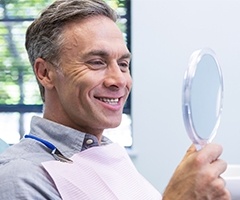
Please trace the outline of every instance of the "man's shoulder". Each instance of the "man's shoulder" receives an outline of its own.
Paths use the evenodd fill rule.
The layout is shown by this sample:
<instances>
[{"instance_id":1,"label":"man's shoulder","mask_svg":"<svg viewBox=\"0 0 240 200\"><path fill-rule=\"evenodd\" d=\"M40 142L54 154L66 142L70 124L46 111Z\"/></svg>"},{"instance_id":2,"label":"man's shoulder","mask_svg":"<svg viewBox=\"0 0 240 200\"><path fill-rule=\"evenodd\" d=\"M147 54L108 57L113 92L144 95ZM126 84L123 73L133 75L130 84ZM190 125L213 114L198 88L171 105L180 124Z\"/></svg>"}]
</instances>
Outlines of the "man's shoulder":
<instances>
[{"instance_id":1,"label":"man's shoulder","mask_svg":"<svg viewBox=\"0 0 240 200\"><path fill-rule=\"evenodd\" d=\"M34 153L25 152L20 149L13 147L14 148L10 147L6 151L0 154L0 177L4 177L5 176L9 179L14 178L12 179L21 178L27 177L30 178L35 176L36 179L36 174L40 174L38 172L45 173L41 163L41 159L33 157L37 155ZM28 175L31 174L31 176Z\"/></svg>"},{"instance_id":2,"label":"man's shoulder","mask_svg":"<svg viewBox=\"0 0 240 200\"><path fill-rule=\"evenodd\" d=\"M47 196L54 197L53 199L59 199L59 194L52 180L42 165L42 161L43 162L50 159L47 157L52 155L47 152L41 151L36 150L36 149L29 153L29 148L24 148L25 145L19 144L10 147L2 153L0 155L0 177L1 181L0 194L0 199L9 199L8 197L10 196L17 199L17 198L42 199L48 199Z\"/></svg>"},{"instance_id":3,"label":"man's shoulder","mask_svg":"<svg viewBox=\"0 0 240 200\"><path fill-rule=\"evenodd\" d=\"M42 162L47 161L53 159L52 155L43 148L39 146L35 146L34 148L30 145L27 143L21 143L20 141L20 143L13 145L9 147L3 152L0 155L0 175L3 176L6 174L10 175L11 174L15 174L16 176L16 173L21 174L29 173L34 172L43 171Z\"/></svg>"}]
</instances>

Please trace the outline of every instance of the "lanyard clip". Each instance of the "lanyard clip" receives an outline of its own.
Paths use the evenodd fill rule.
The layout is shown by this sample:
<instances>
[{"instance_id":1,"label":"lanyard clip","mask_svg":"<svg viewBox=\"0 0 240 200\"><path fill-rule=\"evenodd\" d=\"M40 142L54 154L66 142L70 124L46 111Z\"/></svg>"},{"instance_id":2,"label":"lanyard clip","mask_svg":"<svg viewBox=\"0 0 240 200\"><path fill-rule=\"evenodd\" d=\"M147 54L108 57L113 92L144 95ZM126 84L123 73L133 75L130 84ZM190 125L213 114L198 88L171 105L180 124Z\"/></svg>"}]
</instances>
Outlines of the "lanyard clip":
<instances>
[{"instance_id":1,"label":"lanyard clip","mask_svg":"<svg viewBox=\"0 0 240 200\"><path fill-rule=\"evenodd\" d=\"M54 157L55 159L60 161L63 162L72 163L74 162L70 159L66 157L56 148L54 149L53 149L51 153Z\"/></svg>"},{"instance_id":2,"label":"lanyard clip","mask_svg":"<svg viewBox=\"0 0 240 200\"><path fill-rule=\"evenodd\" d=\"M25 138L30 138L38 141L39 142L40 142L50 149L51 151L52 149L51 153L55 159L60 161L62 162L66 162L70 163L74 162L70 159L66 157L51 143L43 139L37 137L33 135L25 135Z\"/></svg>"}]
</instances>

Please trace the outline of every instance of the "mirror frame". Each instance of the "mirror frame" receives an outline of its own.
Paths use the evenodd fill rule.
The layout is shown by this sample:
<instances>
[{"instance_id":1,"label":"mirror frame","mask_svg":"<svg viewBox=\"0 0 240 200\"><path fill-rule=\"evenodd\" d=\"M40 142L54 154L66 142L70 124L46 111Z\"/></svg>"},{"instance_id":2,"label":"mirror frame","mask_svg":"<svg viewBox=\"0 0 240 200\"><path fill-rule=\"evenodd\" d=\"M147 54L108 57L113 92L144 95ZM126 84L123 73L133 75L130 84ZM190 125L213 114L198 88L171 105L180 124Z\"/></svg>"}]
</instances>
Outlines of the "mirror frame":
<instances>
[{"instance_id":1,"label":"mirror frame","mask_svg":"<svg viewBox=\"0 0 240 200\"><path fill-rule=\"evenodd\" d=\"M182 108L184 123L186 129L189 136L192 141L196 146L199 149L206 145L206 144L211 142L215 136L220 123L220 119L222 111L223 99L223 79L222 72L214 51L212 49L208 48L204 48L193 52L191 56L190 57L188 67L184 75L184 80L182 98ZM192 84L198 64L201 60L204 55L211 55L215 61L218 71L220 84L220 91L219 89L220 95L220 102L218 108L219 108L215 125L210 134L209 132L209 137L206 139L200 137L196 131L193 121L191 103L191 94Z\"/></svg>"}]
</instances>

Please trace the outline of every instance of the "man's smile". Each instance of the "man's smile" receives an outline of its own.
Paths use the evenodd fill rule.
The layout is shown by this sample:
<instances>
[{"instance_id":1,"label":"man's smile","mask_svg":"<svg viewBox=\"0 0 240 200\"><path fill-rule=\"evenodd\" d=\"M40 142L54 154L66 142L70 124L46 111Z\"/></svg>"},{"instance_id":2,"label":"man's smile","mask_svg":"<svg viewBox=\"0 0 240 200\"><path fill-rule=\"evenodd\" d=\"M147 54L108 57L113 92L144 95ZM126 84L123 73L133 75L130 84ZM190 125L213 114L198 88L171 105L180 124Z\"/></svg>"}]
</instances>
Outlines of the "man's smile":
<instances>
[{"instance_id":1,"label":"man's smile","mask_svg":"<svg viewBox=\"0 0 240 200\"><path fill-rule=\"evenodd\" d=\"M105 103L107 103L113 105L117 105L119 102L119 98L113 98L99 97L101 98L96 98Z\"/></svg>"}]
</instances>

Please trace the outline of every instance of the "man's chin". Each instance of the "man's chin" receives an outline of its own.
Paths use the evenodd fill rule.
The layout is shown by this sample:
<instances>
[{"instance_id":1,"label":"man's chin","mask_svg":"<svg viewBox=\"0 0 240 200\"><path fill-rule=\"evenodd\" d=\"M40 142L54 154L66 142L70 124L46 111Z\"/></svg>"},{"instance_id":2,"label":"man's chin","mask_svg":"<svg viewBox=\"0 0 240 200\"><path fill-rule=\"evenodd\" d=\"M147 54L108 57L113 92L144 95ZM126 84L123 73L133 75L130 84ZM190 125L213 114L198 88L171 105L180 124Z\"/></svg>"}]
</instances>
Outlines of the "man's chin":
<instances>
[{"instance_id":1,"label":"man's chin","mask_svg":"<svg viewBox=\"0 0 240 200\"><path fill-rule=\"evenodd\" d=\"M121 120L118 120L114 122L113 120L110 124L109 123L106 129L112 128L116 128L121 124Z\"/></svg>"}]
</instances>

